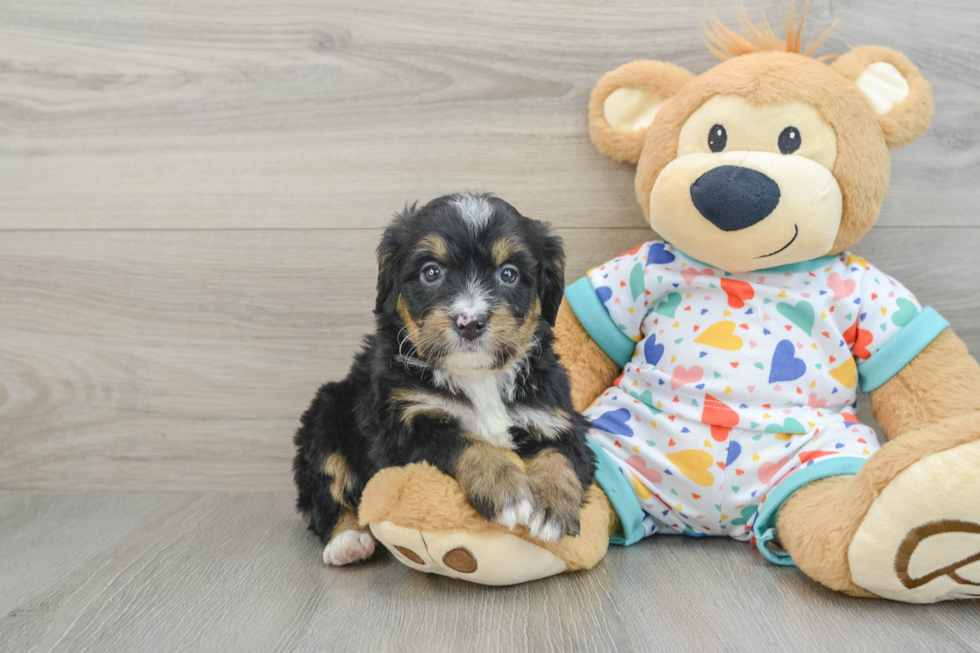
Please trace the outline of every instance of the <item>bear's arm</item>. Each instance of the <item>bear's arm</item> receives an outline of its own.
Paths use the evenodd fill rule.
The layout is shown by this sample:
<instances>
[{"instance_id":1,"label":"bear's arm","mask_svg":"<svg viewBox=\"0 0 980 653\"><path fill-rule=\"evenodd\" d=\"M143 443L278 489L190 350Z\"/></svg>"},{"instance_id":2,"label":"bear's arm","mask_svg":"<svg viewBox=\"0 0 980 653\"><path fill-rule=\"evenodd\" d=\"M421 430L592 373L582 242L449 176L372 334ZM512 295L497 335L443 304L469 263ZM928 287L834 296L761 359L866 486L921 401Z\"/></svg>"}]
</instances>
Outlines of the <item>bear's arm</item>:
<instances>
[{"instance_id":1,"label":"bear's arm","mask_svg":"<svg viewBox=\"0 0 980 653\"><path fill-rule=\"evenodd\" d=\"M980 365L970 355L964 342L948 328L941 333L902 369L889 380L870 393L872 411L888 442L905 433L929 426L945 418L980 411Z\"/></svg>"},{"instance_id":2,"label":"bear's arm","mask_svg":"<svg viewBox=\"0 0 980 653\"><path fill-rule=\"evenodd\" d=\"M554 347L569 375L573 405L576 411L581 412L590 406L594 400L610 387L621 371L619 365L610 358L593 339L580 323L567 299L563 298L557 317L554 333L556 337Z\"/></svg>"}]
</instances>

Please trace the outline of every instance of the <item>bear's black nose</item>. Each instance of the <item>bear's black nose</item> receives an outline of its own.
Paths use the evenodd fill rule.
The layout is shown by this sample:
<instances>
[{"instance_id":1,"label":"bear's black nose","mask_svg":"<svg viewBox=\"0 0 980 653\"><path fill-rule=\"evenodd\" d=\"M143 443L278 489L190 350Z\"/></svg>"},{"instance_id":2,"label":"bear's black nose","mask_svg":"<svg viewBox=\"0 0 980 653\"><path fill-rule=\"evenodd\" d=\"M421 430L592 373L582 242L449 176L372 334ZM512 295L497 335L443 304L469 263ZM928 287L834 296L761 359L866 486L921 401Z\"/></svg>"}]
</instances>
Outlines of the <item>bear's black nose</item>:
<instances>
[{"instance_id":1,"label":"bear's black nose","mask_svg":"<svg viewBox=\"0 0 980 653\"><path fill-rule=\"evenodd\" d=\"M777 207L780 197L779 185L768 176L758 171L743 167L726 165L714 168L701 175L690 187L691 198L695 206L704 217L723 231L736 231L752 226L767 217Z\"/></svg>"}]
</instances>

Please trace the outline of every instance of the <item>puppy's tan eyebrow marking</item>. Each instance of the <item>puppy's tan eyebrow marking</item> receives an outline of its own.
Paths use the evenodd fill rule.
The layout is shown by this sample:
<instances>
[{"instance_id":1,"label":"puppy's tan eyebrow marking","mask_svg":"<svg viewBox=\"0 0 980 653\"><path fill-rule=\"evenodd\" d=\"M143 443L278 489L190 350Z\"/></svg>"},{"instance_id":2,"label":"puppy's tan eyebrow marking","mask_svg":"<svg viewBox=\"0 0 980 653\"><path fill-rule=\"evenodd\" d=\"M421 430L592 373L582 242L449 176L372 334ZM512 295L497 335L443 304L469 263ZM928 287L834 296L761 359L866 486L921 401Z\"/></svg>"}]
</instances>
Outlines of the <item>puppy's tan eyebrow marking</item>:
<instances>
[{"instance_id":1,"label":"puppy's tan eyebrow marking","mask_svg":"<svg viewBox=\"0 0 980 653\"><path fill-rule=\"evenodd\" d=\"M523 244L516 238L512 236L507 236L494 242L492 249L492 255L495 266L500 266L517 253L527 251Z\"/></svg>"},{"instance_id":2,"label":"puppy's tan eyebrow marking","mask_svg":"<svg viewBox=\"0 0 980 653\"><path fill-rule=\"evenodd\" d=\"M425 254L429 254L439 261L444 262L448 261L449 250L448 245L444 238L434 234L430 234L422 239L416 247L416 253Z\"/></svg>"}]
</instances>

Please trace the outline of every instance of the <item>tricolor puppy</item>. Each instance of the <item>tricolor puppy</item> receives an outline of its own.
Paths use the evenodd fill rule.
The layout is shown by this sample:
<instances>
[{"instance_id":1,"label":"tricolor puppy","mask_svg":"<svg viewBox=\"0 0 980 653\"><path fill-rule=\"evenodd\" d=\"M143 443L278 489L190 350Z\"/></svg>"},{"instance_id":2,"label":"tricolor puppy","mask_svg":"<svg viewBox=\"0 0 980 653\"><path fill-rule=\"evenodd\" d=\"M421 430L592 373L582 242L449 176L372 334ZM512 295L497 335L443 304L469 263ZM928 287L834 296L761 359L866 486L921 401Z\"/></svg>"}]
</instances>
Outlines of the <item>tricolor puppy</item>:
<instances>
[{"instance_id":1,"label":"tricolor puppy","mask_svg":"<svg viewBox=\"0 0 980 653\"><path fill-rule=\"evenodd\" d=\"M378 250L379 268L375 334L368 336L346 380L323 385L304 416L296 436L295 481L299 490L298 508L325 545L323 557L328 564L341 565L369 557L375 548L371 534L357 524L357 508L364 485L381 468L425 461L458 480L474 508L484 517L510 527L523 524L536 537L550 542L579 532L579 511L594 476L594 458L586 443L587 421L573 410L568 378L552 348L552 330L564 290L563 253L560 238L550 235L546 224L524 217L509 204L490 195L457 194L438 198L422 207L407 208L388 226ZM526 462L524 471L504 454L509 449Z\"/></svg>"}]
</instances>

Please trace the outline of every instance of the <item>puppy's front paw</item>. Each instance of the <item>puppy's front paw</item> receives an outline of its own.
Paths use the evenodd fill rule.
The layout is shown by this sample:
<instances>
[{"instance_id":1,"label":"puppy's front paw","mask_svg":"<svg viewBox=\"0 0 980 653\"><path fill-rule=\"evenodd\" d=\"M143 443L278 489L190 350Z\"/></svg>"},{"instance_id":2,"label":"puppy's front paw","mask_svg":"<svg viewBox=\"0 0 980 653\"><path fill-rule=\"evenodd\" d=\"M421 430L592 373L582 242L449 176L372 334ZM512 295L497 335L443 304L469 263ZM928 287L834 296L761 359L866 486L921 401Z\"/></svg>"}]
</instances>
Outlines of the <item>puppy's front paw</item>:
<instances>
[{"instance_id":1,"label":"puppy's front paw","mask_svg":"<svg viewBox=\"0 0 980 653\"><path fill-rule=\"evenodd\" d=\"M375 541L371 534L352 530L346 530L336 535L325 547L323 553L323 559L326 564L333 566L341 566L369 558L375 551Z\"/></svg>"},{"instance_id":2,"label":"puppy's front paw","mask_svg":"<svg viewBox=\"0 0 980 653\"><path fill-rule=\"evenodd\" d=\"M528 462L527 470L532 485L536 510L529 527L531 536L547 542L554 542L566 536L577 536L580 532L580 509L585 497L585 492L577 476L564 456L553 450L546 450Z\"/></svg>"},{"instance_id":3,"label":"puppy's front paw","mask_svg":"<svg viewBox=\"0 0 980 653\"><path fill-rule=\"evenodd\" d=\"M476 444L467 448L460 458L457 468L457 477L471 505L488 521L494 521L510 528L519 525L530 526L534 508L531 484L526 474L515 464L506 458L500 450L488 445Z\"/></svg>"}]
</instances>

